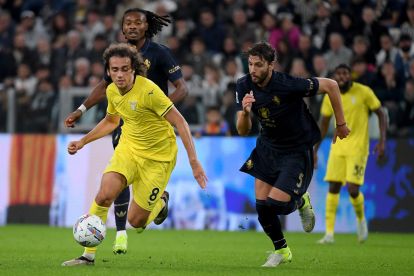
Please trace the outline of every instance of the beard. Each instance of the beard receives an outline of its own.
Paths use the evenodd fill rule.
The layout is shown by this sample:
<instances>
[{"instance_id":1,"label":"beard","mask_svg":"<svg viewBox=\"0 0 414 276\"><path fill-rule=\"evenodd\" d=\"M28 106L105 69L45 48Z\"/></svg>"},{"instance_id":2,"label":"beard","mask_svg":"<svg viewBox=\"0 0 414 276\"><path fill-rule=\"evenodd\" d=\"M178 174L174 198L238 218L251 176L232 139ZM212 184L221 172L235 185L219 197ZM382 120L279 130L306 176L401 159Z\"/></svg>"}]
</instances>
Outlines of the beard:
<instances>
[{"instance_id":1,"label":"beard","mask_svg":"<svg viewBox=\"0 0 414 276\"><path fill-rule=\"evenodd\" d=\"M342 86L341 84L339 87L341 92L343 93L347 92L350 88L352 84L352 81L346 81L348 82L344 82Z\"/></svg>"}]
</instances>

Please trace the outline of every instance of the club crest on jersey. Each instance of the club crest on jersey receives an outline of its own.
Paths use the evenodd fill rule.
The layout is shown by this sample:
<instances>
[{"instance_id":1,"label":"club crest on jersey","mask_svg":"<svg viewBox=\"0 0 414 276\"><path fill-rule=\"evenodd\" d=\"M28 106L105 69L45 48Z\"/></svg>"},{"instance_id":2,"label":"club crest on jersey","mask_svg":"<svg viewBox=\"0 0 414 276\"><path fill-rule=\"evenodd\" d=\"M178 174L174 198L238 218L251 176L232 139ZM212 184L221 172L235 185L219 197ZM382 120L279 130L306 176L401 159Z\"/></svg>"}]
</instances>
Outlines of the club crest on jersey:
<instances>
[{"instance_id":1,"label":"club crest on jersey","mask_svg":"<svg viewBox=\"0 0 414 276\"><path fill-rule=\"evenodd\" d=\"M253 168L253 162L250 158L245 164L246 168L249 170Z\"/></svg>"},{"instance_id":2,"label":"club crest on jersey","mask_svg":"<svg viewBox=\"0 0 414 276\"><path fill-rule=\"evenodd\" d=\"M134 111L136 110L137 102L138 101L129 101L130 106L131 110L135 110Z\"/></svg>"},{"instance_id":3,"label":"club crest on jersey","mask_svg":"<svg viewBox=\"0 0 414 276\"><path fill-rule=\"evenodd\" d=\"M269 117L269 113L270 113L268 108L260 108L258 111L259 114L261 118L267 119Z\"/></svg>"},{"instance_id":4,"label":"club crest on jersey","mask_svg":"<svg viewBox=\"0 0 414 276\"><path fill-rule=\"evenodd\" d=\"M276 105L280 105L281 102L279 97L275 96L272 98L272 103L273 101Z\"/></svg>"},{"instance_id":5,"label":"club crest on jersey","mask_svg":"<svg viewBox=\"0 0 414 276\"><path fill-rule=\"evenodd\" d=\"M151 62L147 59L145 59L144 63L148 70L150 68L151 64Z\"/></svg>"}]
</instances>

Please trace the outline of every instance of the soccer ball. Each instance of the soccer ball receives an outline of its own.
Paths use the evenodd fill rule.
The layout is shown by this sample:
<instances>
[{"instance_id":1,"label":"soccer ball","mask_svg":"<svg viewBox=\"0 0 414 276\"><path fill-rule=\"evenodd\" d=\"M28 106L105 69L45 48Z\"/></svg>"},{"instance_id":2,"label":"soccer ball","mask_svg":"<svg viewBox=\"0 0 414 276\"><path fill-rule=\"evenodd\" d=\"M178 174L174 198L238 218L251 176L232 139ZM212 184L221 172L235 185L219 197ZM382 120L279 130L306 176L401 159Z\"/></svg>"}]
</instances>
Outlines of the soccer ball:
<instances>
[{"instance_id":1,"label":"soccer ball","mask_svg":"<svg viewBox=\"0 0 414 276\"><path fill-rule=\"evenodd\" d=\"M85 214L80 217L77 221L73 227L73 235L75 240L81 245L85 247L94 247L100 244L104 240L106 233L106 227L102 220L96 215Z\"/></svg>"}]
</instances>

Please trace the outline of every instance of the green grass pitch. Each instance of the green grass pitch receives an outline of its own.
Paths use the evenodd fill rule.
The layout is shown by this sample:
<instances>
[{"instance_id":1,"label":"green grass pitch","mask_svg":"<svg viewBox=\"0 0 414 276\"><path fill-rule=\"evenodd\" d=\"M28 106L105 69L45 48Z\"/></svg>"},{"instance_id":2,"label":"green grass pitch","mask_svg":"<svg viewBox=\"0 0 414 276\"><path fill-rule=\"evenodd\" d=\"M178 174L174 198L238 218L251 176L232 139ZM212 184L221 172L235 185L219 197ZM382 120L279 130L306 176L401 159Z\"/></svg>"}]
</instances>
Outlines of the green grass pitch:
<instances>
[{"instance_id":1,"label":"green grass pitch","mask_svg":"<svg viewBox=\"0 0 414 276\"><path fill-rule=\"evenodd\" d=\"M266 251L271 249L271 243L263 233L253 232L177 231L171 230L148 230L140 235L129 229L129 254L118 256L111 252L115 229L109 229L106 239L99 247L95 266L79 267L60 267L63 261L80 255L83 250L73 239L71 229L28 225L10 225L0 228L0 275L144 275L301 275L414 275L414 234L389 234L371 233L367 242L361 245L357 243L355 234L337 234L335 245L319 245L315 242L322 234L285 233L294 258L290 264L283 264L276 268L261 268L267 255Z\"/></svg>"}]
</instances>

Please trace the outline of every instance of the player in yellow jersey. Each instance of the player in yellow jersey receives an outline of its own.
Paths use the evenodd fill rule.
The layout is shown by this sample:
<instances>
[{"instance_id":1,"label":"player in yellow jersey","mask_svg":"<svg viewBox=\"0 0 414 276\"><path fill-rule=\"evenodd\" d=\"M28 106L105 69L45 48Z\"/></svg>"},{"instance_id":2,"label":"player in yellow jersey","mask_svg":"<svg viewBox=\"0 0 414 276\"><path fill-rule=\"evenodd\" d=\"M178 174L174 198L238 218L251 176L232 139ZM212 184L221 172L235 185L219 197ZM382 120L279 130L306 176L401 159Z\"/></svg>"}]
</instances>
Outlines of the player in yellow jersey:
<instances>
[{"instance_id":1,"label":"player in yellow jersey","mask_svg":"<svg viewBox=\"0 0 414 276\"><path fill-rule=\"evenodd\" d=\"M151 223L157 216L164 206L165 202L160 200L175 165L177 153L176 137L172 126L176 127L185 147L194 176L201 188L206 188L207 178L203 168L198 160L188 124L169 99L156 84L143 76L145 72L145 66L141 56L136 49L126 44L112 44L104 53L104 60L108 66L107 73L113 81L106 89L108 104L106 117L98 123L96 127L78 141L71 141L68 146L68 152L73 155L84 146L93 141L111 133L119 124L121 117L124 121L121 138L103 175L100 188L88 213L97 215L106 223L108 209L118 195L128 184L132 184L133 197L128 214L128 220L131 226L141 230ZM89 265L94 264L96 248L85 248L84 253L81 257L64 262L63 266Z\"/></svg>"},{"instance_id":2,"label":"player in yellow jersey","mask_svg":"<svg viewBox=\"0 0 414 276\"><path fill-rule=\"evenodd\" d=\"M338 83L340 89L345 118L349 128L353 131L346 139L340 140L331 145L326 174L324 180L329 182L329 190L326 200L326 210L325 214L326 228L325 236L318 243L325 244L334 242L334 227L337 208L339 202L340 190L343 185L347 185L351 203L352 203L357 219L357 226L358 242L364 242L368 236L368 230L364 210L364 197L359 187L364 184L364 177L369 150L369 143L368 122L370 112L374 112L379 118L380 138L378 143L375 147L374 152L380 157L384 156L386 136L386 123L385 114L378 99L369 87L351 80L351 70L347 65L341 64L335 69L334 78ZM325 96L322 103L321 110L321 121L320 126L322 137L326 135L331 117L333 112L329 99ZM314 151L315 163L316 165L319 144L317 144Z\"/></svg>"}]
</instances>

